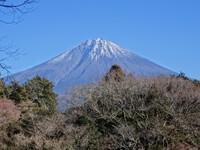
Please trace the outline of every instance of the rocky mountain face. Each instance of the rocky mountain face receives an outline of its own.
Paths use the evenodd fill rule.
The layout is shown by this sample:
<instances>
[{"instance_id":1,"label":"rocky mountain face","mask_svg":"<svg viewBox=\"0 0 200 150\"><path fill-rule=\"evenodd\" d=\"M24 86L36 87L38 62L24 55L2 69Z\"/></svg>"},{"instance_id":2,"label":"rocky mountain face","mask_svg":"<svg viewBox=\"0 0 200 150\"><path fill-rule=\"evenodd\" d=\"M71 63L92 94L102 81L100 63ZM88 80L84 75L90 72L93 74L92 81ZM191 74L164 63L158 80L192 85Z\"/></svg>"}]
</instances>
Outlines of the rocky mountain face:
<instances>
[{"instance_id":1,"label":"rocky mountain face","mask_svg":"<svg viewBox=\"0 0 200 150\"><path fill-rule=\"evenodd\" d=\"M109 41L99 38L93 40L89 40L72 49L67 51L56 57L50 60L32 68L15 74L13 75L15 79L21 83L37 75L47 78L54 83L55 87L55 92L62 96L64 94L72 87L96 82L103 77L113 64L118 64L122 68L124 72L133 74L137 76L150 76L165 75L176 74L176 73L148 60L133 53L133 52L123 48Z\"/></svg>"}]
</instances>

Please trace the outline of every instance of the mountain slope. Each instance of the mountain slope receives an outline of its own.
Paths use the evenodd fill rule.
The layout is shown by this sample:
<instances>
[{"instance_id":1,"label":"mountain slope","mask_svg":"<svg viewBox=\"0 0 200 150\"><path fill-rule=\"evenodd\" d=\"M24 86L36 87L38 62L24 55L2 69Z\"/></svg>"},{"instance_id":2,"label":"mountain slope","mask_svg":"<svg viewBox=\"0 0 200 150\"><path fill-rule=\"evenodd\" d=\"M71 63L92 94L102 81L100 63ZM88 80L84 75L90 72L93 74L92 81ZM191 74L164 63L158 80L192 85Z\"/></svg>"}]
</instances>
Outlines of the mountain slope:
<instances>
[{"instance_id":1,"label":"mountain slope","mask_svg":"<svg viewBox=\"0 0 200 150\"><path fill-rule=\"evenodd\" d=\"M165 75L176 74L176 73L160 66L125 49L113 43L100 38L93 40L89 40L85 42L73 49L65 52L62 54L50 60L28 70L14 74L15 79L20 82L22 82L35 76L38 74L39 75L47 78L54 83L55 87L55 91L59 94L64 94L71 87L85 84L95 82L102 78L109 69L113 64L117 64L121 66L123 70L127 73L131 73L138 76L148 76Z\"/></svg>"}]
</instances>

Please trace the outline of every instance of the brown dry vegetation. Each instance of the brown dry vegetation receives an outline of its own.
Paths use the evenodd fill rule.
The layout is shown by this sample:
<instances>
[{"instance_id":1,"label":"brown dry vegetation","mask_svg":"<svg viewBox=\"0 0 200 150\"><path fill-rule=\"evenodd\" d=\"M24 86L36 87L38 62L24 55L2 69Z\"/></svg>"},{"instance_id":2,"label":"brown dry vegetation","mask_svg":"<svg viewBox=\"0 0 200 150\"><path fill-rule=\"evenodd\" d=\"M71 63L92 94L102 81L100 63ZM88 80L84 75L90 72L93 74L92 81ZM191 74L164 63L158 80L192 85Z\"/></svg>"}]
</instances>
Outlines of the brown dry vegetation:
<instances>
[{"instance_id":1,"label":"brown dry vegetation","mask_svg":"<svg viewBox=\"0 0 200 150\"><path fill-rule=\"evenodd\" d=\"M101 148L106 149L174 149L179 149L180 145L186 145L191 149L200 148L200 92L199 88L190 81L182 78L172 77L158 77L149 79L141 78L135 78L131 76L124 77L122 81L109 80L109 82L102 82L96 87L94 89L87 92L78 92L81 93L88 93L85 97L87 102L81 107L75 108L80 114L78 122L95 126L97 132L101 134L100 139L104 138L109 139L110 144L101 144L97 141Z\"/></svg>"},{"instance_id":2,"label":"brown dry vegetation","mask_svg":"<svg viewBox=\"0 0 200 150\"><path fill-rule=\"evenodd\" d=\"M20 103L17 106L22 112L19 120L14 120L0 127L0 145L1 149L22 149L26 150L30 149L75 150L93 149L105 150L113 149L124 150L163 150L195 150L200 149L200 87L198 82L180 77L173 77L137 78L130 75L128 76L123 75L119 76L118 72L112 71L106 75L102 81L95 85L90 85L75 89L67 99L71 104L71 108L67 109L66 113L42 114L37 112L33 103L29 101Z\"/></svg>"},{"instance_id":3,"label":"brown dry vegetation","mask_svg":"<svg viewBox=\"0 0 200 150\"><path fill-rule=\"evenodd\" d=\"M20 117L21 112L18 109L13 102L13 101L7 99L4 99L0 100L0 126L2 126L9 123L9 122L16 121L17 121Z\"/></svg>"}]
</instances>

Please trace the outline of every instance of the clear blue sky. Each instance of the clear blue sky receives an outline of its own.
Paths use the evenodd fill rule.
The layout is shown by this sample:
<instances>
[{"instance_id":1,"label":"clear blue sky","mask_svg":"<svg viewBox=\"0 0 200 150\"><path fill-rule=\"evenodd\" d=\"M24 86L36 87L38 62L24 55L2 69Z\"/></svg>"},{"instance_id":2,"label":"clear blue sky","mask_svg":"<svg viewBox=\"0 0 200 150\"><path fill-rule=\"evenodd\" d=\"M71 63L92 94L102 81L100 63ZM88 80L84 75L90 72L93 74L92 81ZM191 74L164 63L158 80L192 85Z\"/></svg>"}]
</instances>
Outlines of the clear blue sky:
<instances>
[{"instance_id":1,"label":"clear blue sky","mask_svg":"<svg viewBox=\"0 0 200 150\"><path fill-rule=\"evenodd\" d=\"M200 0L63 0L57 1L43 0L39 0L38 5L34 12L24 15L22 23L15 25L10 25L0 24L0 35L7 35L7 40L8 42L12 41L17 47L26 52L29 52L25 55L20 57L15 61L10 63L13 67L12 71L13 73L24 70L39 64L67 50L72 48L88 39L91 39L99 37L109 40L125 48L131 50L137 54L153 61L167 68L177 72L183 71L188 76L193 78L200 79Z\"/></svg>"}]
</instances>

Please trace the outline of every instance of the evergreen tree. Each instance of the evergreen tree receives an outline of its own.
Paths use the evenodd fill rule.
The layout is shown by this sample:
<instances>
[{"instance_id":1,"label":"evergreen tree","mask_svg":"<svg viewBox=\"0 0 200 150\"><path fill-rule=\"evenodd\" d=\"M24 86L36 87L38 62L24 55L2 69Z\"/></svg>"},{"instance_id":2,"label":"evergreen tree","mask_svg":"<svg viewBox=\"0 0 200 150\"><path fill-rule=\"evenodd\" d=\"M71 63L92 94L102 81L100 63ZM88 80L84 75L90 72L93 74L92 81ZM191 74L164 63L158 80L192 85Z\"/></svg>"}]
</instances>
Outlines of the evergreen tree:
<instances>
[{"instance_id":1,"label":"evergreen tree","mask_svg":"<svg viewBox=\"0 0 200 150\"><path fill-rule=\"evenodd\" d=\"M27 81L25 84L25 86L29 96L28 96L29 98L32 102L37 104L41 109L45 111L45 113L54 113L56 110L57 101L56 98L57 96L53 91L54 86L48 79L39 77L40 76L37 76L32 79Z\"/></svg>"},{"instance_id":2,"label":"evergreen tree","mask_svg":"<svg viewBox=\"0 0 200 150\"><path fill-rule=\"evenodd\" d=\"M0 78L0 99L6 98L6 88L5 83L2 78L1 80Z\"/></svg>"},{"instance_id":3,"label":"evergreen tree","mask_svg":"<svg viewBox=\"0 0 200 150\"><path fill-rule=\"evenodd\" d=\"M200 81L196 79L194 81L193 79L193 83L197 86L200 87Z\"/></svg>"},{"instance_id":4,"label":"evergreen tree","mask_svg":"<svg viewBox=\"0 0 200 150\"><path fill-rule=\"evenodd\" d=\"M20 86L18 82L17 81L13 81L9 87L8 85L8 91L7 89L8 94L8 98L15 101L16 104L18 104L22 102L23 101L27 101L28 99L28 94L26 90L25 86Z\"/></svg>"},{"instance_id":5,"label":"evergreen tree","mask_svg":"<svg viewBox=\"0 0 200 150\"><path fill-rule=\"evenodd\" d=\"M180 72L180 74L176 77L181 78L185 80L189 80L189 79L185 74L184 72Z\"/></svg>"},{"instance_id":6,"label":"evergreen tree","mask_svg":"<svg viewBox=\"0 0 200 150\"><path fill-rule=\"evenodd\" d=\"M114 81L121 81L126 75L122 70L120 66L116 64L112 66L104 78L105 81L109 81L114 79Z\"/></svg>"}]
</instances>

